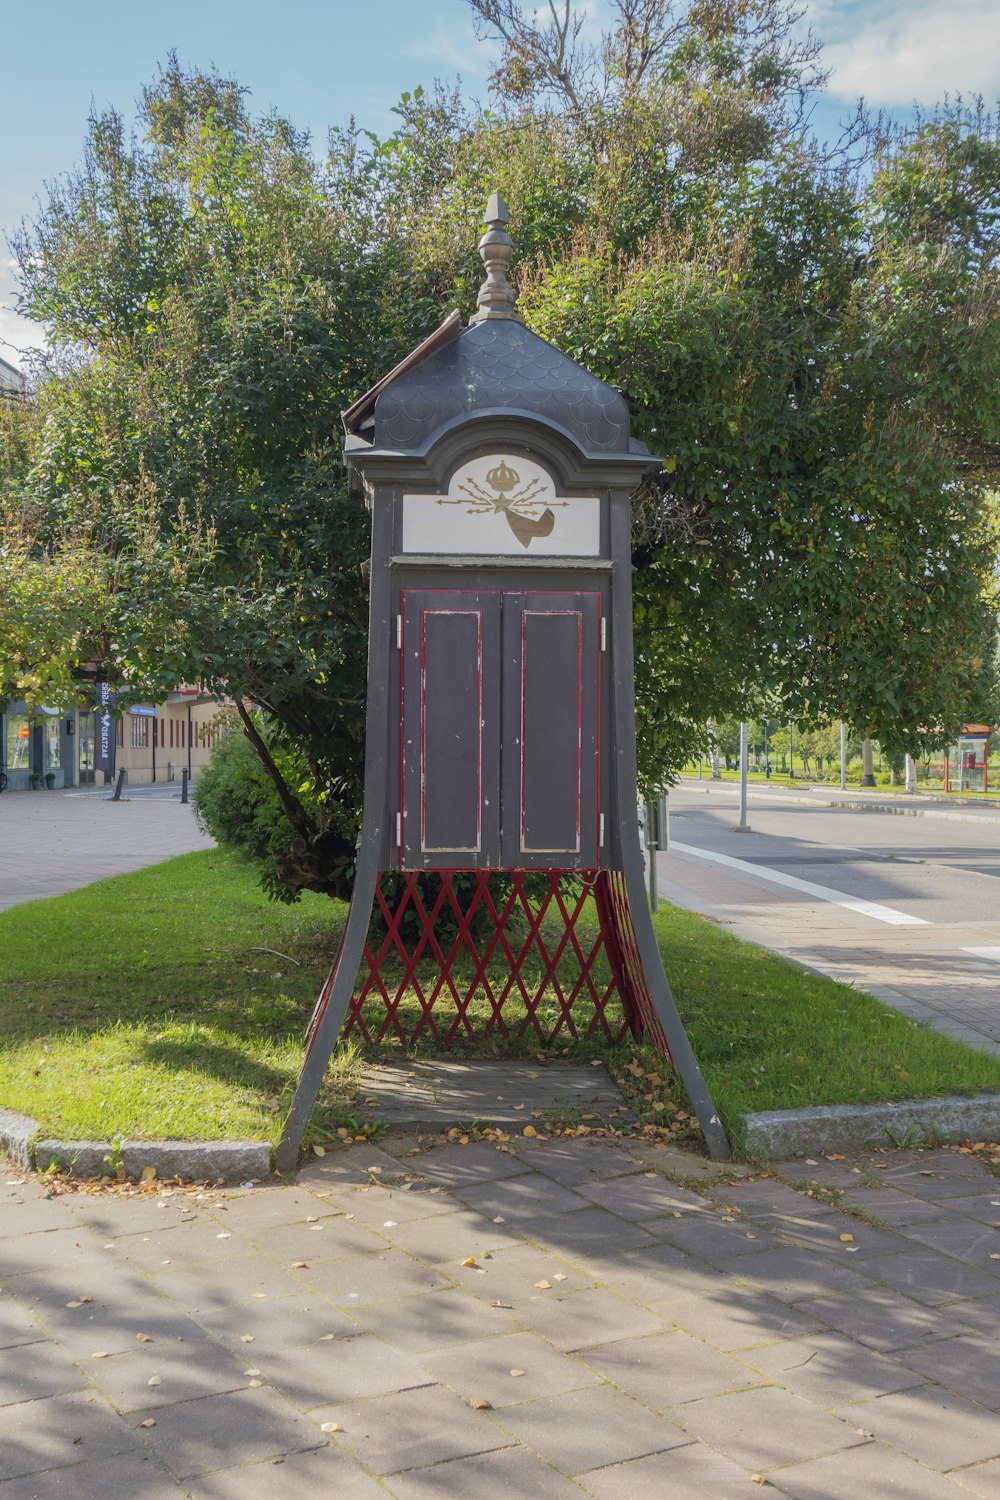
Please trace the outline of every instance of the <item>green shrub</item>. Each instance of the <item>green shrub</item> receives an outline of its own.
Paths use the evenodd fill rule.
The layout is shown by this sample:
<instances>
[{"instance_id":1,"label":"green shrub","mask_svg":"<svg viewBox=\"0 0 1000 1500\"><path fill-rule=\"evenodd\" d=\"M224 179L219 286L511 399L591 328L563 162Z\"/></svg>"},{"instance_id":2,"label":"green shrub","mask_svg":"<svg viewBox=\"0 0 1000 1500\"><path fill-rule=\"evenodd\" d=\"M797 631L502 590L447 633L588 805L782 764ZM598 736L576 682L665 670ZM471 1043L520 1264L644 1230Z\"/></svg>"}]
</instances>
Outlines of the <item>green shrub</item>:
<instances>
[{"instance_id":1,"label":"green shrub","mask_svg":"<svg viewBox=\"0 0 1000 1500\"><path fill-rule=\"evenodd\" d=\"M289 901L296 898L279 883L274 871L273 855L289 846L295 835L282 807L275 788L251 742L242 732L224 735L214 749L208 764L193 787L192 800L198 824L220 844L239 851L259 864L262 886L273 899Z\"/></svg>"}]
</instances>

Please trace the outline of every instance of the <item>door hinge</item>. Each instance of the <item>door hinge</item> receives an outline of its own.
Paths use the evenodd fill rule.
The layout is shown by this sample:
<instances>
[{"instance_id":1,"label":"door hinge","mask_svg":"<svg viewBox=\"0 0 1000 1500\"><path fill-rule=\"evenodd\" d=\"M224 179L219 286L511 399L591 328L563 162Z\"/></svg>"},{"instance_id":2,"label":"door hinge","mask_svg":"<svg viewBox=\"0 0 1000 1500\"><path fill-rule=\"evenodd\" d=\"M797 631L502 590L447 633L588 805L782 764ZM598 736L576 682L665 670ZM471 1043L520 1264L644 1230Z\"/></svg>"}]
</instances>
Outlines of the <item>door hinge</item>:
<instances>
[{"instance_id":1,"label":"door hinge","mask_svg":"<svg viewBox=\"0 0 1000 1500\"><path fill-rule=\"evenodd\" d=\"M401 650L402 644L402 615L397 613L396 626L396 646L397 650Z\"/></svg>"},{"instance_id":2,"label":"door hinge","mask_svg":"<svg viewBox=\"0 0 1000 1500\"><path fill-rule=\"evenodd\" d=\"M605 837L605 816L602 812L599 816L599 847L603 848Z\"/></svg>"},{"instance_id":3,"label":"door hinge","mask_svg":"<svg viewBox=\"0 0 1000 1500\"><path fill-rule=\"evenodd\" d=\"M396 843L398 848L402 847L402 813L396 813Z\"/></svg>"},{"instance_id":4,"label":"door hinge","mask_svg":"<svg viewBox=\"0 0 1000 1500\"><path fill-rule=\"evenodd\" d=\"M605 652L607 648L607 620L606 616L601 616L601 651Z\"/></svg>"}]
</instances>

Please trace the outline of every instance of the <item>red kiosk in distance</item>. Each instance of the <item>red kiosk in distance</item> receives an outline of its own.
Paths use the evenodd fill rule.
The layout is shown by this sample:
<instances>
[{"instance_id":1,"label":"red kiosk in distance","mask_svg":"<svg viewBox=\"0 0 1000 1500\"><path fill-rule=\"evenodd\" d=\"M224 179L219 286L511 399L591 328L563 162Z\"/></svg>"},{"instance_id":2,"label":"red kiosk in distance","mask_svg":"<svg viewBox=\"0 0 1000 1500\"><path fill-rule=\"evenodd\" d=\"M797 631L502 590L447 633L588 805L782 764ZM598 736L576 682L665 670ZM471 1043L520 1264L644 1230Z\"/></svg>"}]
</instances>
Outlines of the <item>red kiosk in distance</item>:
<instances>
[{"instance_id":1,"label":"red kiosk in distance","mask_svg":"<svg viewBox=\"0 0 1000 1500\"><path fill-rule=\"evenodd\" d=\"M648 1037L681 1076L713 1158L729 1157L729 1145L673 1001L647 908L637 815L631 581L630 493L659 460L630 435L628 410L617 392L523 326L507 275L512 253L503 201L492 196L479 249L487 270L475 318L462 330L458 313L345 413L346 453L352 484L373 515L364 811L352 901L342 943L310 1024L306 1059L277 1154L279 1169L290 1172L333 1048L341 1035L457 1043L477 1035L529 1035L540 1045L581 1035Z\"/></svg>"}]
</instances>

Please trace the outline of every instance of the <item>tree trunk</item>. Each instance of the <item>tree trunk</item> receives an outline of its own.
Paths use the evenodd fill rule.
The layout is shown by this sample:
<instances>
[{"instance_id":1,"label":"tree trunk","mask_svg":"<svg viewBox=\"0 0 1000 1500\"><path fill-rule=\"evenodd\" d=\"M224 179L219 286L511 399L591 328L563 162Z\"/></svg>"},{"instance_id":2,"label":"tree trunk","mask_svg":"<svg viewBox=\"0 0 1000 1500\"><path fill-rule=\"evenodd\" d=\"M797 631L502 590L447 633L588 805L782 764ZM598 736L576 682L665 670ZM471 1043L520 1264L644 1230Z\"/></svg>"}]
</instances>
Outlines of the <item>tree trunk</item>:
<instances>
[{"instance_id":1,"label":"tree trunk","mask_svg":"<svg viewBox=\"0 0 1000 1500\"><path fill-rule=\"evenodd\" d=\"M861 783L862 787L875 787L875 782L873 763L873 747L870 739L865 738L862 743L862 772Z\"/></svg>"},{"instance_id":2,"label":"tree trunk","mask_svg":"<svg viewBox=\"0 0 1000 1500\"><path fill-rule=\"evenodd\" d=\"M709 758L711 769L711 780L716 781L722 780L720 750L716 736L714 719L707 720L707 726L709 741Z\"/></svg>"}]
</instances>

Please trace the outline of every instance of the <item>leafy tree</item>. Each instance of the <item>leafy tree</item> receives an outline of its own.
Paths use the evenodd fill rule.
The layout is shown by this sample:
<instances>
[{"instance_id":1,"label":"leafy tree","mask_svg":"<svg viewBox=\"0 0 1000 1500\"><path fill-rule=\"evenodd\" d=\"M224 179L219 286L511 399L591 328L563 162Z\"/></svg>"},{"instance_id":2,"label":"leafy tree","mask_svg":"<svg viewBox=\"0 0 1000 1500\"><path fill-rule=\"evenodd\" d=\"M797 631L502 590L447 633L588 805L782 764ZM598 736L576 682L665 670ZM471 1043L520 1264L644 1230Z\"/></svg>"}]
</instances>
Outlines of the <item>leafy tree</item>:
<instances>
[{"instance_id":1,"label":"leafy tree","mask_svg":"<svg viewBox=\"0 0 1000 1500\"><path fill-rule=\"evenodd\" d=\"M823 83L814 42L796 40L793 11L780 0L617 0L608 36L590 53L568 0L554 0L539 22L511 0L470 0L483 27L503 43L495 108L478 111L444 90L403 96L398 129L381 141L352 127L333 132L325 161L286 120L253 115L237 83L170 63L144 97L135 140L113 112L91 121L82 169L54 185L39 220L18 237L23 310L46 325L55 348L0 460L4 544L37 570L62 559L70 651L60 673L99 658L135 686L167 668L234 695L288 825L278 863L284 886L347 893L360 804L367 602L359 567L368 547L365 513L346 493L337 414L457 305L469 314L482 272L474 250L485 191L501 185L511 207L523 308L531 327L621 389L661 468L634 500L637 691L642 779L659 784L704 740L707 720L745 716L765 702L803 728L844 718L898 752L971 717L996 718L996 470L1000 430L999 141L994 120L956 104L889 136L858 120L839 154L819 147L802 124L811 91ZM23 644L31 632L6 595L0 596L0 634ZM8 683L28 682L22 658L9 648Z\"/></svg>"}]
</instances>

